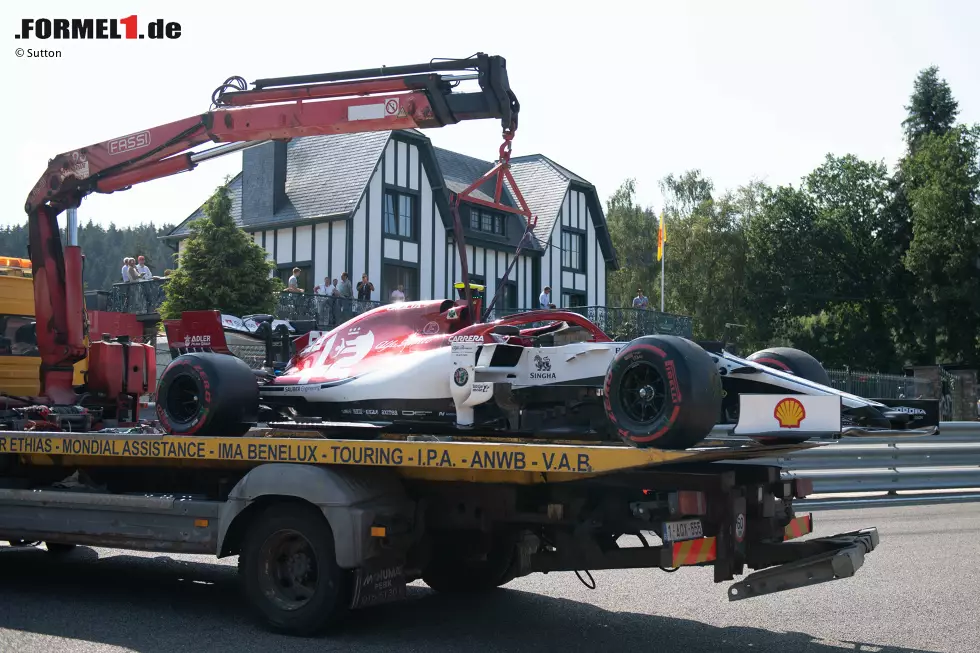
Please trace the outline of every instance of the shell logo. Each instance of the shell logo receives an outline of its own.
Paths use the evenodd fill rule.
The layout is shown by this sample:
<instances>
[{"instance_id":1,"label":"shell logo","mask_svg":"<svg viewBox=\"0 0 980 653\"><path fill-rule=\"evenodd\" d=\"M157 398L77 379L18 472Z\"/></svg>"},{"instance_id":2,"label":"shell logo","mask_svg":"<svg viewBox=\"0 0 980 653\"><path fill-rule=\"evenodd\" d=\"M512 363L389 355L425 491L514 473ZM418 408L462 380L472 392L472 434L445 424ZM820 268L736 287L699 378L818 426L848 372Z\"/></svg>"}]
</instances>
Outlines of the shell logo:
<instances>
[{"instance_id":1,"label":"shell logo","mask_svg":"<svg viewBox=\"0 0 980 653\"><path fill-rule=\"evenodd\" d=\"M799 428L801 423L806 417L806 412L802 403L797 398L784 398L776 404L773 415L779 424L781 428Z\"/></svg>"}]
</instances>

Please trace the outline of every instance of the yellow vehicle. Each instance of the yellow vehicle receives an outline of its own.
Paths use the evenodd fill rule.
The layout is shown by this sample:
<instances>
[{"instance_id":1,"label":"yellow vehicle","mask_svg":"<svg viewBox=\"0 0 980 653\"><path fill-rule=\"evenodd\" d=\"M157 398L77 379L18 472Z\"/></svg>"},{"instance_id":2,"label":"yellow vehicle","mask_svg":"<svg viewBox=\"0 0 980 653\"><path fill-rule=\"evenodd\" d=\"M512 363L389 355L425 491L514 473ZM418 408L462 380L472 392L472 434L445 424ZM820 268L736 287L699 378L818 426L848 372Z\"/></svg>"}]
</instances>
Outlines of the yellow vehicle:
<instances>
[{"instance_id":1,"label":"yellow vehicle","mask_svg":"<svg viewBox=\"0 0 980 653\"><path fill-rule=\"evenodd\" d=\"M39 380L40 358L38 354L34 328L35 314L31 259L2 256L0 260L0 392L17 396L36 396L39 391ZM75 384L83 384L83 373L87 366L87 359L75 364Z\"/></svg>"}]
</instances>

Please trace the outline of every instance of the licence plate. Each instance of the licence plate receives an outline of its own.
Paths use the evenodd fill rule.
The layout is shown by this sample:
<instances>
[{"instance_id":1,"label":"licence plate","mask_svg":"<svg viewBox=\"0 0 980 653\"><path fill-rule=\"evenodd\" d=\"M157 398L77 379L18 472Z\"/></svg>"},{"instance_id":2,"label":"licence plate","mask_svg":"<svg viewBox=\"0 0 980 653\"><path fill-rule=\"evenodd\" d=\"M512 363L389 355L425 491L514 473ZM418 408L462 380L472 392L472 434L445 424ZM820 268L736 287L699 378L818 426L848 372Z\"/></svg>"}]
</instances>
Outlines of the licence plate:
<instances>
[{"instance_id":1,"label":"licence plate","mask_svg":"<svg viewBox=\"0 0 980 653\"><path fill-rule=\"evenodd\" d=\"M673 522L665 522L664 527L664 536L663 538L665 542L673 542L694 539L698 539L704 537L702 524L699 519Z\"/></svg>"}]
</instances>

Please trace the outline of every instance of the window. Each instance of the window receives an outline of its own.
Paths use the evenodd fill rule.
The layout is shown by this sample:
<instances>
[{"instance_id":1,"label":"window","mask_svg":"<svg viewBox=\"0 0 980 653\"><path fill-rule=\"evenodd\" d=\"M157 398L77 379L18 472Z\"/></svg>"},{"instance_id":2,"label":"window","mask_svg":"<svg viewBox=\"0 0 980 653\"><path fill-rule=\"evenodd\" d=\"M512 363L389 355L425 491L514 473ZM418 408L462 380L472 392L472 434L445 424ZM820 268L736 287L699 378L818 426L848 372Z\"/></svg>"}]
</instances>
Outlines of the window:
<instances>
[{"instance_id":1,"label":"window","mask_svg":"<svg viewBox=\"0 0 980 653\"><path fill-rule=\"evenodd\" d=\"M387 190L384 197L384 234L411 240L416 240L416 213L415 208L416 204L415 197L411 195Z\"/></svg>"},{"instance_id":2,"label":"window","mask_svg":"<svg viewBox=\"0 0 980 653\"><path fill-rule=\"evenodd\" d=\"M584 259L585 241L584 234L562 229L562 268L578 272L584 272Z\"/></svg>"},{"instance_id":3,"label":"window","mask_svg":"<svg viewBox=\"0 0 980 653\"><path fill-rule=\"evenodd\" d=\"M36 339L35 318L30 316L6 315L0 315L0 356L39 356ZM36 375L34 381L37 381Z\"/></svg>"},{"instance_id":4,"label":"window","mask_svg":"<svg viewBox=\"0 0 980 653\"><path fill-rule=\"evenodd\" d=\"M499 294L495 308L514 310L518 309L518 298L517 285L511 278L505 283L498 281Z\"/></svg>"},{"instance_id":5,"label":"window","mask_svg":"<svg viewBox=\"0 0 980 653\"><path fill-rule=\"evenodd\" d=\"M470 207L470 226L471 230L500 236L504 236L506 231L505 227L506 217L501 214L483 209L479 209L475 207Z\"/></svg>"},{"instance_id":6,"label":"window","mask_svg":"<svg viewBox=\"0 0 980 653\"><path fill-rule=\"evenodd\" d=\"M410 267L385 263L383 268L380 300L384 303L390 302L391 293L401 285L406 301L417 301L420 297L419 290L418 269Z\"/></svg>"},{"instance_id":7,"label":"window","mask_svg":"<svg viewBox=\"0 0 980 653\"><path fill-rule=\"evenodd\" d=\"M561 308L573 308L586 306L586 295L587 294L573 291L565 291L562 295L562 299Z\"/></svg>"}]
</instances>

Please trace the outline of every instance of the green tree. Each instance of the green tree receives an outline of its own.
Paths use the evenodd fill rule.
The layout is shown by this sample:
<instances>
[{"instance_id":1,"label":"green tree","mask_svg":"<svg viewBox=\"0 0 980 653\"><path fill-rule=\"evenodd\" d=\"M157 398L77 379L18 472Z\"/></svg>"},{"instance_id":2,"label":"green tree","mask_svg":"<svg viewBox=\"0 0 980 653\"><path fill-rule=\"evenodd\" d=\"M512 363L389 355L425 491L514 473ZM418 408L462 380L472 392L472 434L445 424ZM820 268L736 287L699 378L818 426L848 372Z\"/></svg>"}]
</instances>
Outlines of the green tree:
<instances>
[{"instance_id":1,"label":"green tree","mask_svg":"<svg viewBox=\"0 0 980 653\"><path fill-rule=\"evenodd\" d=\"M947 82L939 78L938 67L932 66L921 71L914 84L914 91L910 99L910 104L905 107L908 112L907 118L902 123L905 130L906 139L910 152L915 152L923 138L928 135L942 135L953 127L958 111L958 105Z\"/></svg>"},{"instance_id":2,"label":"green tree","mask_svg":"<svg viewBox=\"0 0 980 653\"><path fill-rule=\"evenodd\" d=\"M662 180L661 187L664 194L668 239L665 251L665 309L669 312L689 315L694 319L694 336L703 339L719 339L734 334L725 326L730 323L741 324L745 316L746 302L745 296L747 263L745 240L745 228L757 210L764 185L755 182L715 199L713 183L697 170L690 170L679 176L669 175Z\"/></svg>"},{"instance_id":3,"label":"green tree","mask_svg":"<svg viewBox=\"0 0 980 653\"><path fill-rule=\"evenodd\" d=\"M658 219L650 208L644 209L635 202L635 179L627 179L608 200L606 213L610 236L620 261L620 269L610 273L607 278L606 304L610 306L629 307L638 287L642 288L653 306L655 296L653 288L659 273L659 266L656 260Z\"/></svg>"},{"instance_id":4,"label":"green tree","mask_svg":"<svg viewBox=\"0 0 980 653\"><path fill-rule=\"evenodd\" d=\"M263 248L257 244L235 224L231 216L231 201L226 184L219 187L204 206L205 217L191 223L189 237L180 256L179 266L171 276L166 288L167 298L160 309L160 314L167 319L177 318L184 310L208 310L215 309L227 314L240 315L271 312L275 305L274 294L281 287L278 281L269 277L273 269Z\"/></svg>"},{"instance_id":5,"label":"green tree","mask_svg":"<svg viewBox=\"0 0 980 653\"><path fill-rule=\"evenodd\" d=\"M924 348L931 356L953 361L980 363L980 347L976 338L980 330L980 157L980 126L967 127L961 124L941 134L929 134L922 137L915 152L903 161L902 169L908 181L907 193L912 215L912 238L905 256L905 265L915 278L917 305L928 320Z\"/></svg>"}]
</instances>

